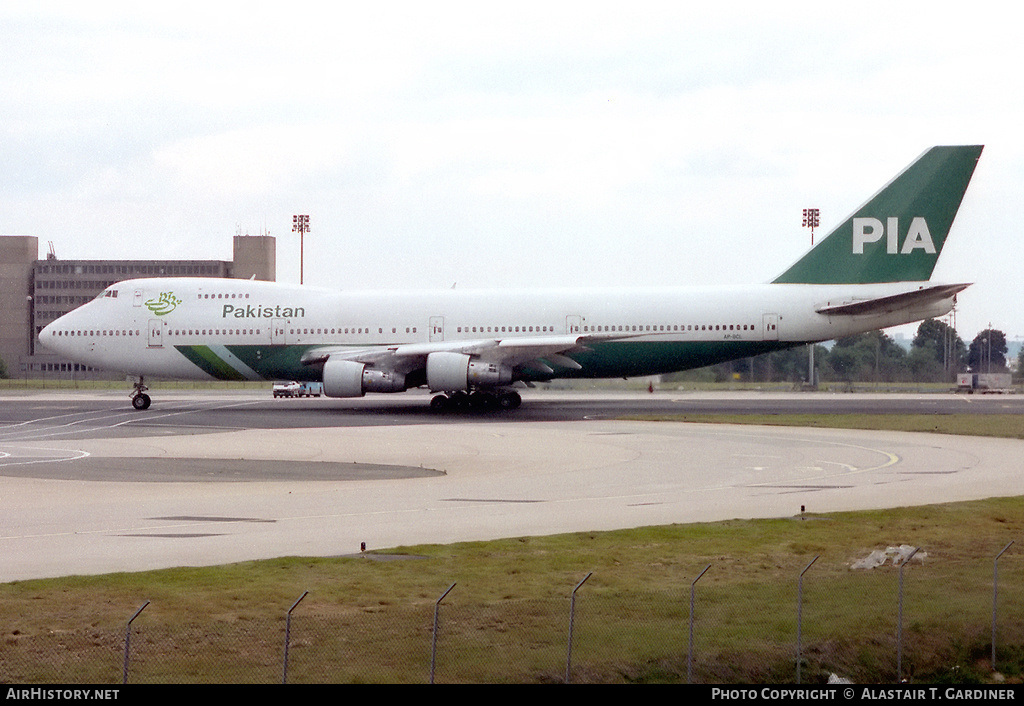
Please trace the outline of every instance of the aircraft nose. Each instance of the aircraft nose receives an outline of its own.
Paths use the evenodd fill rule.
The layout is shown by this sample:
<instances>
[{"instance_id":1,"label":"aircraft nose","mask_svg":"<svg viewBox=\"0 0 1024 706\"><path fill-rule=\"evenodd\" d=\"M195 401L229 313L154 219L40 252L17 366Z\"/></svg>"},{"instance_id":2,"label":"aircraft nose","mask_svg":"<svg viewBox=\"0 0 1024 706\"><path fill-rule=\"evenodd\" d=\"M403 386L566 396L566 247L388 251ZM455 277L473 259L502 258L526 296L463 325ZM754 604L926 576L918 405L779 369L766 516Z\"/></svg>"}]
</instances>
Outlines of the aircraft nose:
<instances>
[{"instance_id":1,"label":"aircraft nose","mask_svg":"<svg viewBox=\"0 0 1024 706\"><path fill-rule=\"evenodd\" d=\"M55 337L56 326L55 328L56 321L55 321L43 327L38 336L38 342L44 346L51 349L56 350L54 346L56 335Z\"/></svg>"},{"instance_id":2,"label":"aircraft nose","mask_svg":"<svg viewBox=\"0 0 1024 706\"><path fill-rule=\"evenodd\" d=\"M66 314L43 327L39 334L38 339L39 343L53 352L62 353L66 353L63 336L58 335L58 331L66 328Z\"/></svg>"}]
</instances>

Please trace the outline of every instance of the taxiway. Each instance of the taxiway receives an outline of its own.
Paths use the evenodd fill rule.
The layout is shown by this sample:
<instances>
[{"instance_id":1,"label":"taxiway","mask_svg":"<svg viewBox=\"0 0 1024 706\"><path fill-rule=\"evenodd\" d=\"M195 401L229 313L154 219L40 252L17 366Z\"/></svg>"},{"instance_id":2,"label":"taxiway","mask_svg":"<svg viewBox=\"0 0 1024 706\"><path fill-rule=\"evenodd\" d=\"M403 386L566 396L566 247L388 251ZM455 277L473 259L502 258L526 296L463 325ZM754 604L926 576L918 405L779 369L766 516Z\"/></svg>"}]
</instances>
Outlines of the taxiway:
<instances>
[{"instance_id":1,"label":"taxiway","mask_svg":"<svg viewBox=\"0 0 1024 706\"><path fill-rule=\"evenodd\" d=\"M918 411L1022 414L1024 398L965 398L952 395L870 395L538 393L512 414L436 415L415 394L396 400L276 400L257 392L159 392L149 412L134 412L120 393L38 392L3 396L0 417L0 581L229 562L287 555L340 555L387 547L739 518L799 516L802 507L812 513L921 504L1020 494L1019 464L1023 441L905 433L619 421L621 414L673 411Z\"/></svg>"}]
</instances>

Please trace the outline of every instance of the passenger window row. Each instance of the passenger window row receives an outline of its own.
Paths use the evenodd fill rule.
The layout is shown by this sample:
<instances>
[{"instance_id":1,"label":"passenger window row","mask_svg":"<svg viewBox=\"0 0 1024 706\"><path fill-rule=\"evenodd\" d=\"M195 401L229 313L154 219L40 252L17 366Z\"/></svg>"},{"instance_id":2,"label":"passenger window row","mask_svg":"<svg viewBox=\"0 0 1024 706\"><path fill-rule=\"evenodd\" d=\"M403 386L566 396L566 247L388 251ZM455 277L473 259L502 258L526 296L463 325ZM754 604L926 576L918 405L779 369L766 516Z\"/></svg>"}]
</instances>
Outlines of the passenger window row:
<instances>
[{"instance_id":1,"label":"passenger window row","mask_svg":"<svg viewBox=\"0 0 1024 706\"><path fill-rule=\"evenodd\" d=\"M55 330L51 331L51 336L64 337L85 337L89 336L94 337L138 336L141 335L138 330L121 329L123 330Z\"/></svg>"},{"instance_id":2,"label":"passenger window row","mask_svg":"<svg viewBox=\"0 0 1024 706\"><path fill-rule=\"evenodd\" d=\"M680 325L675 325L586 325L581 328L584 333L641 332L659 332L714 331L753 331L757 329L751 324L696 324ZM556 330L554 326L458 326L457 333L524 333L545 332L552 333Z\"/></svg>"},{"instance_id":3,"label":"passenger window row","mask_svg":"<svg viewBox=\"0 0 1024 706\"><path fill-rule=\"evenodd\" d=\"M261 334L261 329L168 329L167 336L215 335L257 335Z\"/></svg>"},{"instance_id":4,"label":"passenger window row","mask_svg":"<svg viewBox=\"0 0 1024 706\"><path fill-rule=\"evenodd\" d=\"M751 324L694 324L676 325L641 325L583 326L584 332L677 332L702 331L753 331L757 329Z\"/></svg>"},{"instance_id":5,"label":"passenger window row","mask_svg":"<svg viewBox=\"0 0 1024 706\"><path fill-rule=\"evenodd\" d=\"M354 334L359 335L372 333L369 327L338 327L334 328L289 328L289 335L325 335ZM405 327L405 333L417 333L417 327ZM384 334L384 327L378 327L377 334ZM391 327L391 333L394 334L398 333L398 327Z\"/></svg>"},{"instance_id":6,"label":"passenger window row","mask_svg":"<svg viewBox=\"0 0 1024 706\"><path fill-rule=\"evenodd\" d=\"M512 333L555 332L554 326L524 326L471 326L461 326L457 327L457 333Z\"/></svg>"}]
</instances>

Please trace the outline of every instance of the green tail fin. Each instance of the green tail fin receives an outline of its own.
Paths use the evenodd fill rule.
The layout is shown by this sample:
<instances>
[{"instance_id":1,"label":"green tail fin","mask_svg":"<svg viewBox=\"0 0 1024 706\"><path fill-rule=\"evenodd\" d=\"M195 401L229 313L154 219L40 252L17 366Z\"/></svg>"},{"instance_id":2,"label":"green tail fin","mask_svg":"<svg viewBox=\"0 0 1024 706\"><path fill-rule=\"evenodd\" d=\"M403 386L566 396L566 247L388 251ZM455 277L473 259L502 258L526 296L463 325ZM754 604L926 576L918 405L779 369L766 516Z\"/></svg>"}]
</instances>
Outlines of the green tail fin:
<instances>
[{"instance_id":1,"label":"green tail fin","mask_svg":"<svg viewBox=\"0 0 1024 706\"><path fill-rule=\"evenodd\" d=\"M929 280L981 154L983 146L937 146L927 151L773 282L780 283L847 284Z\"/></svg>"}]
</instances>

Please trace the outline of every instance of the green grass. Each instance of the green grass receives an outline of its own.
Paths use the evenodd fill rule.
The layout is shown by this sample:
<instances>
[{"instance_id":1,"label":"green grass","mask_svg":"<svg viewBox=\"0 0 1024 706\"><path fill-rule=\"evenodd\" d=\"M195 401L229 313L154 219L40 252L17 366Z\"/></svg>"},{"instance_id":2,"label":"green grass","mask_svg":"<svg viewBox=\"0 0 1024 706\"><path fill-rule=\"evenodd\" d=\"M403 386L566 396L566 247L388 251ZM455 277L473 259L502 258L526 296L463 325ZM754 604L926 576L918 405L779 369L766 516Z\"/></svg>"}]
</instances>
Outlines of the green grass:
<instances>
[{"instance_id":1,"label":"green grass","mask_svg":"<svg viewBox=\"0 0 1024 706\"><path fill-rule=\"evenodd\" d=\"M304 590L310 592L293 617L290 681L424 682L429 674L430 631L434 601L453 583L457 584L443 604L438 681L549 682L564 677L569 592L589 571L594 574L578 593L573 674L583 682L685 681L689 583L710 563L711 568L697 585L696 681L781 682L794 680L795 594L798 573L817 555L821 555L804 579L804 682L822 681L833 671L866 682L894 681L897 568L851 571L849 563L891 543L921 546L928 557L906 569L904 676L930 682L950 677L987 680L993 556L1024 529L1024 498L1012 498L874 512L841 513L813 518L723 522L470 543L395 548L391 554L416 558L377 562L364 558L292 558L209 567L18 582L0 585L0 682L119 682L125 622L146 599L152 601L135 622L131 682L279 682L286 611ZM1024 567L1011 549L1001 563L1001 672L1018 681L1024 667Z\"/></svg>"},{"instance_id":2,"label":"green grass","mask_svg":"<svg viewBox=\"0 0 1024 706\"><path fill-rule=\"evenodd\" d=\"M713 423L859 429L922 432L1024 439L1024 415L1016 414L828 414L685 414L635 415L623 418L634 420L697 423Z\"/></svg>"}]
</instances>

